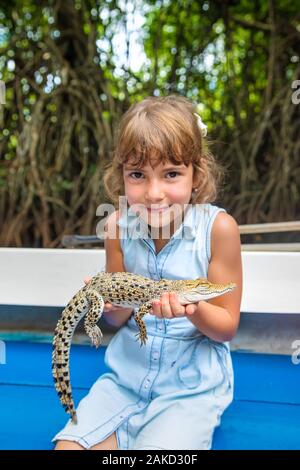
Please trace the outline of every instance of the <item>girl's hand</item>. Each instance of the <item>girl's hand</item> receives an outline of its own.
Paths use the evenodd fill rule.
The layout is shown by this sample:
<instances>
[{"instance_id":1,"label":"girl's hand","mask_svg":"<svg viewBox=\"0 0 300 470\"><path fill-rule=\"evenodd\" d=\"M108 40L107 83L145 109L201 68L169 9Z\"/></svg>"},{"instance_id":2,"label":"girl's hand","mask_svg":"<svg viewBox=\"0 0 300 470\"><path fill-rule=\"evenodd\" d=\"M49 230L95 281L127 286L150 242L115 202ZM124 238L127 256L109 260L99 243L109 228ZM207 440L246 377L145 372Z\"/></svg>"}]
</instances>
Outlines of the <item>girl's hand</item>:
<instances>
[{"instance_id":1,"label":"girl's hand","mask_svg":"<svg viewBox=\"0 0 300 470\"><path fill-rule=\"evenodd\" d=\"M182 317L187 315L191 315L195 313L199 305L195 303L184 306L179 303L177 296L175 292L167 292L162 294L161 299L155 299L152 303L152 309L149 313L159 318L164 318L169 319L178 317Z\"/></svg>"},{"instance_id":2,"label":"girl's hand","mask_svg":"<svg viewBox=\"0 0 300 470\"><path fill-rule=\"evenodd\" d=\"M108 302L105 302L104 306L104 310L107 311L121 310L120 309L120 307L115 306L112 304ZM85 278L84 279L84 283L87 284L91 281L92 278L91 277L87 277Z\"/></svg>"}]
</instances>

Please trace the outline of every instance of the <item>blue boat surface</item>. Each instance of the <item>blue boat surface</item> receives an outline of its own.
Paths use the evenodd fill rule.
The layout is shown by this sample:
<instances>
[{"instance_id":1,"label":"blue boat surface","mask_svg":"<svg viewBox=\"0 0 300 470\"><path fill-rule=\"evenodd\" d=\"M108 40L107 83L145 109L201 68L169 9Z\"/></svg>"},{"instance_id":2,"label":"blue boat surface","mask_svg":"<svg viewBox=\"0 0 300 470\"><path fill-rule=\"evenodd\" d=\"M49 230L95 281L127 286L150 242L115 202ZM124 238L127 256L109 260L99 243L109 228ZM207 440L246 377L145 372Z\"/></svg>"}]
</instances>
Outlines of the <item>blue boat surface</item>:
<instances>
[{"instance_id":1,"label":"blue boat surface","mask_svg":"<svg viewBox=\"0 0 300 470\"><path fill-rule=\"evenodd\" d=\"M300 423L300 380L299 367L292 363L290 356L282 355L232 352L235 375L235 388L234 401L224 414L220 427L216 429L213 441L213 449L300 449L299 427ZM66 421L67 416L60 404L53 385L51 370L51 344L26 341L6 341L6 364L0 365L1 374L0 385L0 449L48 450L54 448L51 439ZM99 375L106 372L104 362L105 346L97 350L87 345L73 345L71 356L71 373L74 397L76 404L82 398Z\"/></svg>"},{"instance_id":2,"label":"blue boat surface","mask_svg":"<svg viewBox=\"0 0 300 470\"><path fill-rule=\"evenodd\" d=\"M243 252L243 267L244 287L239 331L231 343L235 380L234 401L225 412L220 425L214 433L213 450L260 450L300 450L300 291L299 287L300 271L300 252L272 252L253 253ZM0 450L44 450L53 449L52 437L64 426L68 417L61 406L53 384L51 369L52 338L55 325L63 307L77 290L82 286L84 277L100 271L104 263L104 250L20 249L0 248ZM80 335L80 327L74 336L71 351L71 382L76 406L99 376L107 371L104 363L105 345L98 349L89 346L87 335ZM106 345L114 331L107 329L105 333Z\"/></svg>"}]
</instances>

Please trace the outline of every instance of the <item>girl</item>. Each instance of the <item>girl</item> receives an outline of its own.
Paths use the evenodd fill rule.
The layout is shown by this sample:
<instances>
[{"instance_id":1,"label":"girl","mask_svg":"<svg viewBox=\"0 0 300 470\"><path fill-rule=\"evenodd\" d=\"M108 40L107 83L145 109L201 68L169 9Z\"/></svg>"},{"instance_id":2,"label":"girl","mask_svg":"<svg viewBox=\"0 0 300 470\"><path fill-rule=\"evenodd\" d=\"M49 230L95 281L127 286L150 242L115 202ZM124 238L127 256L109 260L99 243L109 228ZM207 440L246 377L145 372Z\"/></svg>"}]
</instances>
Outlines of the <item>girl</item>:
<instances>
[{"instance_id":1,"label":"girl","mask_svg":"<svg viewBox=\"0 0 300 470\"><path fill-rule=\"evenodd\" d=\"M234 291L214 299L184 306L180 305L174 292L166 293L159 299L154 299L152 314L144 317L148 335L146 346L141 347L134 335L137 330L131 309L119 308L107 303L104 315L109 323L121 327L108 346L104 360L111 371L100 377L77 408L78 424L68 423L62 431L55 436L56 449L210 449L214 430L220 422L221 415L231 402L233 395L233 372L228 341L232 339L238 327L242 287L242 272L239 230L235 220L223 209L211 204L216 196L221 169L207 149L204 126L190 101L182 97L172 95L167 97L150 97L131 107L121 121L113 161L105 176L104 183L109 196L117 203L119 195L126 195L126 209L118 210L109 216L106 226L106 268L107 272L128 271L154 279L192 279L205 276L213 283L235 282L238 286Z\"/></svg>"}]
</instances>

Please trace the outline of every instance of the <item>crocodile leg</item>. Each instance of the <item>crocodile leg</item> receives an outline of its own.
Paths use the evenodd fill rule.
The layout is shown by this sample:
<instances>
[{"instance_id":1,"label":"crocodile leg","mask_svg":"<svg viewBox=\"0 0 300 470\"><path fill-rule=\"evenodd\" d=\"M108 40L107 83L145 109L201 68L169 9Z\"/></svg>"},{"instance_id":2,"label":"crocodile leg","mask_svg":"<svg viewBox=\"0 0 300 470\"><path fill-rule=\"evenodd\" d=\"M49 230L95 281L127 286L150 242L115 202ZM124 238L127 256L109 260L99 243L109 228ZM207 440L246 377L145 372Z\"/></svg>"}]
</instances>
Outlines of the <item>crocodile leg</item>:
<instances>
[{"instance_id":1,"label":"crocodile leg","mask_svg":"<svg viewBox=\"0 0 300 470\"><path fill-rule=\"evenodd\" d=\"M104 309L104 302L103 298L96 290L92 289L85 290L85 294L89 302L89 308L88 312L85 317L84 324L85 330L91 341L94 346L99 347L101 343L103 336L100 328L96 324L101 317Z\"/></svg>"},{"instance_id":2,"label":"crocodile leg","mask_svg":"<svg viewBox=\"0 0 300 470\"><path fill-rule=\"evenodd\" d=\"M139 338L141 345L141 346L146 344L147 338L147 333L146 326L143 320L143 316L148 313L151 309L152 308L152 304L153 303L149 302L142 305L134 316L134 319L136 323L139 330L139 332L137 335Z\"/></svg>"}]
</instances>

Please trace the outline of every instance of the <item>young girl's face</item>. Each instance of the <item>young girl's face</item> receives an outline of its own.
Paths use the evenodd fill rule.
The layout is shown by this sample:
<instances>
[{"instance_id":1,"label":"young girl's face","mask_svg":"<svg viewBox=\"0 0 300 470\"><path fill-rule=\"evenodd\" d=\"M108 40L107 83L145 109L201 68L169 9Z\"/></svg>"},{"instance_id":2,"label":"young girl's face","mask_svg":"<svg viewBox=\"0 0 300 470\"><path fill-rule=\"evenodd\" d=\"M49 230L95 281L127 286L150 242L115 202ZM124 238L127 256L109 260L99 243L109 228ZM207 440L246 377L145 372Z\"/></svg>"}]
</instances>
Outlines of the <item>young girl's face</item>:
<instances>
[{"instance_id":1,"label":"young girl's face","mask_svg":"<svg viewBox=\"0 0 300 470\"><path fill-rule=\"evenodd\" d=\"M125 192L129 206L135 205L141 215L147 222L150 226L160 227L173 220L178 214L178 209L181 213L184 205L190 202L193 186L193 167L191 163L187 166L183 164L175 165L171 162L161 163L153 168L148 162L142 169L129 163L123 165L123 172Z\"/></svg>"}]
</instances>

